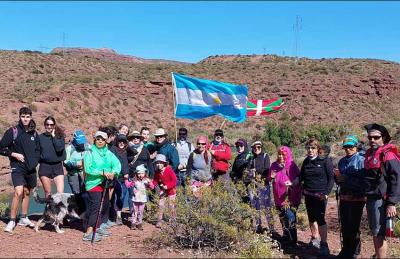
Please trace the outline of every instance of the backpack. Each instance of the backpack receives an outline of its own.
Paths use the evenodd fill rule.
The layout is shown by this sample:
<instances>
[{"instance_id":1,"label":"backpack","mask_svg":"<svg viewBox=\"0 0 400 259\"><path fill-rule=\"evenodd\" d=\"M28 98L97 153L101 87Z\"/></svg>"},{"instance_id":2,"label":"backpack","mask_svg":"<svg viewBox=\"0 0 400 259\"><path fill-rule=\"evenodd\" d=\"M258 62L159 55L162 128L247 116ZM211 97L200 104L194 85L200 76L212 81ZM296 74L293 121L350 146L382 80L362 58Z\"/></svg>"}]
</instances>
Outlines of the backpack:
<instances>
[{"instance_id":1,"label":"backpack","mask_svg":"<svg viewBox=\"0 0 400 259\"><path fill-rule=\"evenodd\" d=\"M16 138L17 140L18 134L18 129L15 125L14 127L12 127L13 140L12 144L13 142L13 146L15 143ZM37 134L36 130L35 129L34 136L36 139Z\"/></svg>"}]
</instances>

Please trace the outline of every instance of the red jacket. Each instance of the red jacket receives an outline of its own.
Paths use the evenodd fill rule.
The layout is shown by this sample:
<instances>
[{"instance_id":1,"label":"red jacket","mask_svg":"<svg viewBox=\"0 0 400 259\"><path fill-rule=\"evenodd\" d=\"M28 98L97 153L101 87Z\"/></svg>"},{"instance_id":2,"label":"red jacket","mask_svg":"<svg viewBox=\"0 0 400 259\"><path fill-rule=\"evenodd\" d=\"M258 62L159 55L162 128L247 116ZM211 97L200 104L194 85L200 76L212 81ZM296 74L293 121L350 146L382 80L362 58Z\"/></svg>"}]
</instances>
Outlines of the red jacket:
<instances>
[{"instance_id":1,"label":"red jacket","mask_svg":"<svg viewBox=\"0 0 400 259\"><path fill-rule=\"evenodd\" d=\"M176 192L177 178L175 174L175 173L170 166L167 166L162 174L160 171L156 171L154 177L153 181L153 185L156 186L160 184L167 186L167 190L164 190L168 197L176 194Z\"/></svg>"},{"instance_id":2,"label":"red jacket","mask_svg":"<svg viewBox=\"0 0 400 259\"><path fill-rule=\"evenodd\" d=\"M209 150L213 150L216 152L213 156L212 165L212 170L213 168L216 172L225 173L228 171L229 167L229 162L228 162L231 158L231 149L229 145L225 143L222 143L218 145L216 145L212 142L209 148Z\"/></svg>"}]
</instances>

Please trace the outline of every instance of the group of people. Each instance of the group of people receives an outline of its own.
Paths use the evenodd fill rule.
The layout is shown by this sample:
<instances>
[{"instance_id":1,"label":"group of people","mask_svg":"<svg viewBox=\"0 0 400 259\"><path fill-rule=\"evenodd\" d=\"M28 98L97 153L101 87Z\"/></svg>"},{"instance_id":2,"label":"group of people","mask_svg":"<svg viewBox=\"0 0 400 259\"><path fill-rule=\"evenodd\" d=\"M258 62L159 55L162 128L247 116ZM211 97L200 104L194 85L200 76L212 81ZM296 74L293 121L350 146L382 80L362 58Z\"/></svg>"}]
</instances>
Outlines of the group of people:
<instances>
[{"instance_id":1,"label":"group of people","mask_svg":"<svg viewBox=\"0 0 400 259\"><path fill-rule=\"evenodd\" d=\"M306 156L300 168L296 164L290 148L285 146L277 148L277 159L271 164L269 155L264 151L263 143L258 139L249 145L245 139L240 138L235 142L236 156L231 166L232 153L230 145L224 141L223 129L216 129L211 143L207 136L199 136L193 144L188 141L188 129L180 128L176 142L172 142L164 129L160 128L154 132L154 141L150 141L151 131L146 127L131 133L127 125L121 124L118 129L112 126L100 127L93 137L91 146L83 130L76 130L69 144L65 146L65 134L51 115L44 120L45 132L39 135L30 108L24 107L19 110L19 124L7 130L0 142L0 154L10 158L14 191L9 222L4 230L11 233L15 228L18 208L22 200L22 213L17 225L34 226L27 216L30 192L36 185L37 177L36 168L39 163L38 175L46 196L51 195L51 181L55 182L56 192L64 192L64 166L67 172L68 183L73 193L82 195L86 211L83 240L88 242L94 238L96 242L110 235L109 227L123 224L121 213L127 196L132 229L143 229L142 224L146 203L153 200L154 194L159 197L157 227L161 227L166 205L171 209L171 220L176 219L175 202L178 185L185 192L189 189L199 198L202 188L212 188L213 182L218 179L244 184L247 189L247 195L243 202L247 202L257 210L264 211L269 231L274 231L271 209L273 205L279 213L284 238L292 245L297 244L296 213L303 195L311 232L310 246L319 249L319 254L326 257L330 253L327 240L328 230L325 215L328 198L336 181L339 202L339 214L343 244L339 258L356 257L360 252L360 225L363 209L366 203L369 224L373 237L376 258L386 257L385 219L396 216L396 205L400 198L400 158L396 147L390 143L390 134L384 126L377 124L366 124L370 148L364 153L358 150L359 140L355 135L346 136L342 145L345 155L335 168L329 155L317 139L311 138L306 143ZM256 232L263 232L261 216L256 221ZM96 219L100 212L101 220Z\"/></svg>"}]
</instances>

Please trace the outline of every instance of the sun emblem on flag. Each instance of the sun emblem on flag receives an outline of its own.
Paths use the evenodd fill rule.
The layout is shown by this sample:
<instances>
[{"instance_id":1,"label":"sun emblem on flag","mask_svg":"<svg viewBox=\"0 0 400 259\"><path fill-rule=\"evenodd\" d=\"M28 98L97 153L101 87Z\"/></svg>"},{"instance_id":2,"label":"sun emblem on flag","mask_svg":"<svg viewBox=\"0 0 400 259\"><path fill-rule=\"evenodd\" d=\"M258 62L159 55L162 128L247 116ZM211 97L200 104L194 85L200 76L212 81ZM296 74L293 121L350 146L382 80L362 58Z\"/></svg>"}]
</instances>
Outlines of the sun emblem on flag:
<instances>
[{"instance_id":1,"label":"sun emblem on flag","mask_svg":"<svg viewBox=\"0 0 400 259\"><path fill-rule=\"evenodd\" d=\"M218 95L215 93L211 94L210 94L213 100L216 104L222 104L222 102Z\"/></svg>"}]
</instances>

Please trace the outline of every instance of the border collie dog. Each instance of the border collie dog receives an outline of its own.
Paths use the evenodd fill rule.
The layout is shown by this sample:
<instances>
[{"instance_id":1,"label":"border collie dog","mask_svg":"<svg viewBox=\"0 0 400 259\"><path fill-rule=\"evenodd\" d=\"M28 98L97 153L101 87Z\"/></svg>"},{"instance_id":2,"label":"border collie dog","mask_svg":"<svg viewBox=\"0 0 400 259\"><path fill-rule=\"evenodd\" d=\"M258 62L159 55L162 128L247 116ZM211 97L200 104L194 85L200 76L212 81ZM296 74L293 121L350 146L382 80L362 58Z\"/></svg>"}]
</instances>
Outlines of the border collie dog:
<instances>
[{"instance_id":1,"label":"border collie dog","mask_svg":"<svg viewBox=\"0 0 400 259\"><path fill-rule=\"evenodd\" d=\"M57 193L53 194L46 198L42 198L38 196L37 188L33 188L33 196L36 202L43 204L46 204L45 209L42 216L35 225L34 229L37 233L43 222L50 221L54 227L57 233L64 233L64 230L60 229L60 224L63 225L63 220L67 215L79 219L83 219L84 215L84 203L81 194L63 193Z\"/></svg>"}]
</instances>

